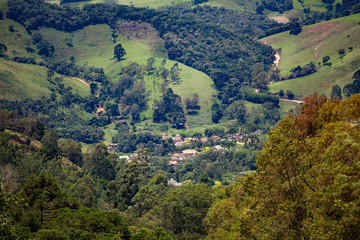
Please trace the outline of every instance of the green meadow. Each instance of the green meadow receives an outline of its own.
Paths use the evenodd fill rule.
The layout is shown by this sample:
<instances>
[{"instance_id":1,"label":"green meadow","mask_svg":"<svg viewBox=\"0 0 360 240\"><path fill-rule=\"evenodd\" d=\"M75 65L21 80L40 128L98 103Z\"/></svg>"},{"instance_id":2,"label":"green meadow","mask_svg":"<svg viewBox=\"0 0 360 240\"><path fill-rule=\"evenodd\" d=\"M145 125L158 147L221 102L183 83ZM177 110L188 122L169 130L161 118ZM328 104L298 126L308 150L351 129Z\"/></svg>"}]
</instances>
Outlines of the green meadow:
<instances>
[{"instance_id":1,"label":"green meadow","mask_svg":"<svg viewBox=\"0 0 360 240\"><path fill-rule=\"evenodd\" d=\"M0 99L4 99L15 100L27 98L39 98L43 96L48 96L52 93L49 89L53 85L47 79L47 69L44 67L33 65L19 63L3 60L5 59L0 59ZM82 83L75 79L55 74L55 77L62 77L63 81L62 82L65 87L72 87L74 93L77 93L81 96L86 96L90 94L90 89Z\"/></svg>"},{"instance_id":2,"label":"green meadow","mask_svg":"<svg viewBox=\"0 0 360 240\"><path fill-rule=\"evenodd\" d=\"M0 21L0 41L7 46L7 54L11 59L15 56L26 57L31 57L37 59L41 59L35 52L30 50L31 49L26 50L26 46L32 49L37 49L32 43L32 39L25 29L22 25L12 20L6 18ZM13 29L12 31L9 29Z\"/></svg>"}]
</instances>

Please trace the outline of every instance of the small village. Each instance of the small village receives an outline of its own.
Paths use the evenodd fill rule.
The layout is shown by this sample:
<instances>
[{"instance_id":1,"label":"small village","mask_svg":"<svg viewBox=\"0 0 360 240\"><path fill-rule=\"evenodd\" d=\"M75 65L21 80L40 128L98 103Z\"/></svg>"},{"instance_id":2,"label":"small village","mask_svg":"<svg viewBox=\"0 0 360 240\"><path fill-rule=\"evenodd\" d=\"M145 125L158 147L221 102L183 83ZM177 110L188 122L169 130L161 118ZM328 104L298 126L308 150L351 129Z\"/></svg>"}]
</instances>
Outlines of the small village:
<instances>
[{"instance_id":1,"label":"small village","mask_svg":"<svg viewBox=\"0 0 360 240\"><path fill-rule=\"evenodd\" d=\"M166 133L160 133L162 139L167 141L171 138L177 148L181 149L192 143L196 142L200 142L204 143L210 141L215 144L211 147L206 147L206 151L210 150L217 151L229 151L226 147L220 145L221 143L226 141L235 142L237 146L242 146L246 144L250 144L255 140L252 140L251 136L262 135L263 131L259 129L257 130L246 134L241 132L231 134L227 134L222 137L216 135L209 137L202 137L198 138L194 137L186 137L179 134L172 135L172 132ZM171 159L169 161L167 165L173 167L178 167L186 160L194 157L201 152L199 149L184 149L174 153L170 155ZM127 155L119 156L118 159L123 159L130 162L137 157L137 153L134 153L128 156ZM108 148L109 152L117 152L117 143L111 143Z\"/></svg>"}]
</instances>

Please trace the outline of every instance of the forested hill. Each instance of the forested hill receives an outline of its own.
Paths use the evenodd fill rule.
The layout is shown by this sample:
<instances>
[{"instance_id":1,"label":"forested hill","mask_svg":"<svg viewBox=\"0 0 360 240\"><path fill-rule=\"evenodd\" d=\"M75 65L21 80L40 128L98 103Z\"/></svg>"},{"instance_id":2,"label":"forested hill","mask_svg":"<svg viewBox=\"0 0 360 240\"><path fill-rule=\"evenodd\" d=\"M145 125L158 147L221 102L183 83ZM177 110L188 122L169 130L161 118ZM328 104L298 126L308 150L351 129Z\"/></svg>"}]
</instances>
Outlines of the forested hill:
<instances>
[{"instance_id":1,"label":"forested hill","mask_svg":"<svg viewBox=\"0 0 360 240\"><path fill-rule=\"evenodd\" d=\"M360 239L360 221L359 217L360 209L359 185L360 173L360 130L359 126L360 114L360 96L359 94L342 101L336 100L330 101L324 97L314 95L306 98L304 103L297 114L291 115L280 121L276 128L271 132L269 140L264 146L257 158L257 172L248 176L237 183L223 190L218 196L208 215L209 233L208 239Z\"/></svg>"},{"instance_id":2,"label":"forested hill","mask_svg":"<svg viewBox=\"0 0 360 240\"><path fill-rule=\"evenodd\" d=\"M274 53L271 48L255 40L254 37L277 24L261 16L255 16L251 17L238 15L242 20L235 23L237 31L244 33L244 28L248 29L245 35L228 30L226 21L214 24L206 19L212 19L211 15L215 14L219 19L226 18L228 10L216 11L199 8L182 10L180 15L174 12L170 14L168 10L158 11L119 5L110 5L100 4L86 5L80 10L48 4L40 0L10 0L7 16L23 24L28 31L44 27L49 27L68 32L80 29L88 25L106 23L115 29L117 21L122 20L147 22L153 25L164 41L169 59L173 59L206 73L212 78L216 86L221 92L221 100L228 104L237 99L256 100L240 92L241 85L253 83L252 68L256 62L264 65L262 71L268 71L274 60ZM267 100L277 102L270 98ZM201 13L202 17L196 17Z\"/></svg>"}]
</instances>

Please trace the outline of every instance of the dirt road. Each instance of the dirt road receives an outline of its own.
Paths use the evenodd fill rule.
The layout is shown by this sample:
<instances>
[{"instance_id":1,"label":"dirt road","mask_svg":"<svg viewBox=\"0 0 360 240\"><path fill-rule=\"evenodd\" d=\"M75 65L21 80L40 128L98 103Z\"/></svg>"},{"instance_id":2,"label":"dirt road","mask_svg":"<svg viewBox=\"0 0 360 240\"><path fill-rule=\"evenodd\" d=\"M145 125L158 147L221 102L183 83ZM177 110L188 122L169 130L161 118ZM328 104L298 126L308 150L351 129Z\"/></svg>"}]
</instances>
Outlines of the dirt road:
<instances>
[{"instance_id":1,"label":"dirt road","mask_svg":"<svg viewBox=\"0 0 360 240\"><path fill-rule=\"evenodd\" d=\"M90 85L84 80L79 78L73 77L72 78L81 82L89 88L90 88Z\"/></svg>"}]
</instances>

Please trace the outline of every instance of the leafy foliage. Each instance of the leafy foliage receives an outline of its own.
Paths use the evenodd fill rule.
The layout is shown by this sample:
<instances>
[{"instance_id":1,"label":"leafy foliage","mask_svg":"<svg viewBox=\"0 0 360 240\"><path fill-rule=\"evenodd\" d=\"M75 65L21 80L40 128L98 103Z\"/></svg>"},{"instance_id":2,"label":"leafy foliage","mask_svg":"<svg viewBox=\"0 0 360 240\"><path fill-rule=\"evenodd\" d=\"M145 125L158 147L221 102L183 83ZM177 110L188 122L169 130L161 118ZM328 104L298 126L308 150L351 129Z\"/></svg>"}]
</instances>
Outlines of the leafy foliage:
<instances>
[{"instance_id":1,"label":"leafy foliage","mask_svg":"<svg viewBox=\"0 0 360 240\"><path fill-rule=\"evenodd\" d=\"M122 57L126 55L126 51L125 50L122 46L121 44L117 44L114 49L114 57L118 60L116 61L120 61Z\"/></svg>"},{"instance_id":2,"label":"leafy foliage","mask_svg":"<svg viewBox=\"0 0 360 240\"><path fill-rule=\"evenodd\" d=\"M315 95L305 99L305 102L296 114L283 119L272 132L269 139L257 158L257 173L248 176L234 185L223 190L219 195L208 216L210 229L209 234L210 239L238 238L257 239L266 237L271 239L278 238L294 239L305 238L330 239L334 238L345 239L358 238L360 234L358 230L360 222L356 216L359 212L359 187L356 183L359 178L358 164L359 140L359 127L350 122L360 118L358 109L360 95L356 95L341 102L337 100L329 101L325 98Z\"/></svg>"},{"instance_id":3,"label":"leafy foliage","mask_svg":"<svg viewBox=\"0 0 360 240\"><path fill-rule=\"evenodd\" d=\"M164 228L169 230L174 233L178 234L183 233L183 234L202 235L205 233L205 223L203 220L209 207L210 207L212 201L209 187L205 184L193 184L189 183L171 190L166 193L164 197L160 200L158 208L156 210L159 217Z\"/></svg>"},{"instance_id":4,"label":"leafy foliage","mask_svg":"<svg viewBox=\"0 0 360 240\"><path fill-rule=\"evenodd\" d=\"M185 115L183 109L181 105L181 97L176 94L174 94L171 88L169 88L164 91L162 98L159 102L155 101L154 104L155 107L153 115L153 121L156 122L163 122L168 121L173 124L176 128L180 129L185 127L185 120L186 122Z\"/></svg>"}]
</instances>

